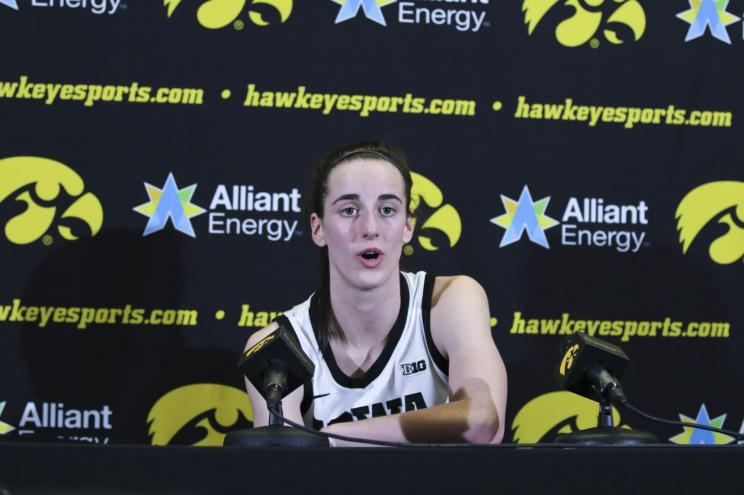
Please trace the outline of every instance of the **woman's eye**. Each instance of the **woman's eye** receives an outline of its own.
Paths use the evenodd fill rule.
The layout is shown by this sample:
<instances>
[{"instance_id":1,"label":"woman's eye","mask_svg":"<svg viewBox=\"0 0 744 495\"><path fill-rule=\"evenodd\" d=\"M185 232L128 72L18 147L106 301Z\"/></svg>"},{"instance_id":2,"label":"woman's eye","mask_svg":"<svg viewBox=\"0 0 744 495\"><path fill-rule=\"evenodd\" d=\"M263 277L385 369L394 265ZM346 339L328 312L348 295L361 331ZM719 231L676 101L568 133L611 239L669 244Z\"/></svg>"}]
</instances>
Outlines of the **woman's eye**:
<instances>
[{"instance_id":1,"label":"woman's eye","mask_svg":"<svg viewBox=\"0 0 744 495\"><path fill-rule=\"evenodd\" d=\"M395 208L391 207L382 207L381 206L380 211L383 216L390 216L394 215L396 211Z\"/></svg>"},{"instance_id":2,"label":"woman's eye","mask_svg":"<svg viewBox=\"0 0 744 495\"><path fill-rule=\"evenodd\" d=\"M357 208L353 207L348 207L341 209L340 213L344 216L353 216L357 213Z\"/></svg>"}]
</instances>

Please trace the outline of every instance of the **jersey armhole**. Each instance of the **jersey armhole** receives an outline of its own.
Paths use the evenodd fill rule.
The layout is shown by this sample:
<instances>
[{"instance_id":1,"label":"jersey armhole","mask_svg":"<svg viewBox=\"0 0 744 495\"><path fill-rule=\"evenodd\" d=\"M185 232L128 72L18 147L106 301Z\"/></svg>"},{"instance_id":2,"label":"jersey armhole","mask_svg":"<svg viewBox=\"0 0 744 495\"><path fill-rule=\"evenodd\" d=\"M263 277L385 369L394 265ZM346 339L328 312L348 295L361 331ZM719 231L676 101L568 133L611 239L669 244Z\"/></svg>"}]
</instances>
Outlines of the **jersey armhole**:
<instances>
[{"instance_id":1,"label":"jersey armhole","mask_svg":"<svg viewBox=\"0 0 744 495\"><path fill-rule=\"evenodd\" d=\"M303 417L309 409L312 402L313 393L312 390L312 378L303 383L303 397L300 406L300 412ZM299 339L297 333L288 317L284 315L278 315L275 319L278 325L290 331L295 340L299 344Z\"/></svg>"},{"instance_id":2,"label":"jersey armhole","mask_svg":"<svg viewBox=\"0 0 744 495\"><path fill-rule=\"evenodd\" d=\"M448 360L438 350L434 343L431 331L430 320L434 285L436 277L427 273L425 279L421 304L423 325L426 343L429 352L436 366L444 375L448 376Z\"/></svg>"}]
</instances>

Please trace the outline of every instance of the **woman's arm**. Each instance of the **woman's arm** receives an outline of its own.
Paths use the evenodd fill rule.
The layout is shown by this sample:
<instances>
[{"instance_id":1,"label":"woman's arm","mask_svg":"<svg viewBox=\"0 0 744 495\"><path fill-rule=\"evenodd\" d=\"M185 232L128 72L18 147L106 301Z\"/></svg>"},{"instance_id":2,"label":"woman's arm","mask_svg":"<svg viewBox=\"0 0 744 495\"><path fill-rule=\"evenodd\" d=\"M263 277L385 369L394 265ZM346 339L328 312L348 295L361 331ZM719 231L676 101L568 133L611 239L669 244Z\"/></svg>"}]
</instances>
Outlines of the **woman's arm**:
<instances>
[{"instance_id":1,"label":"woman's arm","mask_svg":"<svg viewBox=\"0 0 744 495\"><path fill-rule=\"evenodd\" d=\"M433 340L438 349L449 361L450 402L425 409L353 422L330 425L325 431L351 436L398 442L450 442L499 443L504 436L504 415L506 407L507 379L505 367L491 335L489 307L485 291L475 280L465 276L437 277L434 288L431 315L431 327ZM364 444L336 441L338 446L361 446Z\"/></svg>"}]
</instances>

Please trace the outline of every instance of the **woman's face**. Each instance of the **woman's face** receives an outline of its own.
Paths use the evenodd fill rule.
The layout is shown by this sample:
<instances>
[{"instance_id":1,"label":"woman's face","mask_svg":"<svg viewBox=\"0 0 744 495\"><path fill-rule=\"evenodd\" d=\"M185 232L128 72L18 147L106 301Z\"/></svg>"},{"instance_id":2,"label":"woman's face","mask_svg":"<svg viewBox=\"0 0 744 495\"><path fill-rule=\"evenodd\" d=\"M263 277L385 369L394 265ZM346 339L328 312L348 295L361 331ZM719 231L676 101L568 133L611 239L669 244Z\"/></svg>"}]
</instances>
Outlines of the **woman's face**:
<instances>
[{"instance_id":1,"label":"woman's face","mask_svg":"<svg viewBox=\"0 0 744 495\"><path fill-rule=\"evenodd\" d=\"M413 226L409 217L403 177L396 167L384 160L372 158L359 158L342 162L330 172L327 182L323 219L314 213L310 216L313 239L318 246L327 246L331 281L334 286L350 286L365 290L381 286L393 276L397 284L400 257L403 245L410 241L413 233Z\"/></svg>"}]
</instances>

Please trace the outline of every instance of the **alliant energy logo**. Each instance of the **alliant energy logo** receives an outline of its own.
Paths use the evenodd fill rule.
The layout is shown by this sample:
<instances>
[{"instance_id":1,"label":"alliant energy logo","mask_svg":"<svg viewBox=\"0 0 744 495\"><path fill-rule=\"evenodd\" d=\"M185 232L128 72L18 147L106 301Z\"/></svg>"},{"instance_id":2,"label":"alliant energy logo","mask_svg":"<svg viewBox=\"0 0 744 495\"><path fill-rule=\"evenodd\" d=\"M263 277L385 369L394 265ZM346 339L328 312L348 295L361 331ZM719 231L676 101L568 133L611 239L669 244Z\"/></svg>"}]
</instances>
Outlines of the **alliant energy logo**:
<instances>
[{"instance_id":1,"label":"alliant energy logo","mask_svg":"<svg viewBox=\"0 0 744 495\"><path fill-rule=\"evenodd\" d=\"M147 183L143 184L149 197L149 201L132 209L148 218L143 237L163 229L170 220L175 229L192 237L196 237L190 219L203 213L204 209L190 202L198 184L196 183L182 189L178 188L173 174L170 172L162 189Z\"/></svg>"},{"instance_id":2,"label":"alliant energy logo","mask_svg":"<svg viewBox=\"0 0 744 495\"><path fill-rule=\"evenodd\" d=\"M28 401L23 409L15 429L19 437L34 436L40 441L49 440L58 440L91 443L109 444L110 439L109 435L112 428L112 421L113 411L107 404L99 408L87 409L74 408L62 402L42 402ZM1 403L0 410L5 403Z\"/></svg>"},{"instance_id":3,"label":"alliant energy logo","mask_svg":"<svg viewBox=\"0 0 744 495\"><path fill-rule=\"evenodd\" d=\"M670 442L683 445L723 445L731 443L736 439L733 436L689 426L684 426L682 432L668 439ZM695 418L689 417L683 414L679 414L680 421L684 423L696 423L717 428L722 429L726 418L727 414L723 414L711 419L705 404L702 404Z\"/></svg>"},{"instance_id":4,"label":"alliant energy logo","mask_svg":"<svg viewBox=\"0 0 744 495\"><path fill-rule=\"evenodd\" d=\"M744 259L744 182L736 181L717 181L701 185L689 192L681 201L676 211L677 227L683 254L687 253L693 242L707 227L714 225L724 233L711 242L708 252L711 259L718 264L732 264Z\"/></svg>"},{"instance_id":5,"label":"alliant energy logo","mask_svg":"<svg viewBox=\"0 0 744 495\"><path fill-rule=\"evenodd\" d=\"M589 43L591 47L596 48L601 44L598 33L611 44L618 45L628 41L638 41L646 30L646 16L639 0L524 0L522 6L525 23L528 29L528 34L532 36L549 11L565 12L563 19L555 29L555 37L558 42L567 47L577 47Z\"/></svg>"},{"instance_id":6,"label":"alliant energy logo","mask_svg":"<svg viewBox=\"0 0 744 495\"><path fill-rule=\"evenodd\" d=\"M147 417L152 445L177 445L222 446L224 438L229 431L250 427L253 420L252 406L245 391L225 385L204 383L179 387L165 394L153 405Z\"/></svg>"},{"instance_id":7,"label":"alliant energy logo","mask_svg":"<svg viewBox=\"0 0 744 495\"><path fill-rule=\"evenodd\" d=\"M737 22L741 19L726 10L730 0L688 0L691 9L678 13L676 17L686 22L690 25L685 38L686 42L702 37L708 29L712 37L731 45L731 40L726 27Z\"/></svg>"},{"instance_id":8,"label":"alliant energy logo","mask_svg":"<svg viewBox=\"0 0 744 495\"><path fill-rule=\"evenodd\" d=\"M432 211L423 221L419 229L421 233L417 237L419 245L427 251L434 251L446 246L450 248L454 247L459 240L462 232L462 224L460 216L456 209L450 204L445 204L442 191L436 184L421 174L411 172L413 183L411 194L411 209L422 215L424 209ZM413 247L408 244L404 249L405 254L413 254Z\"/></svg>"},{"instance_id":9,"label":"alliant energy logo","mask_svg":"<svg viewBox=\"0 0 744 495\"><path fill-rule=\"evenodd\" d=\"M356 17L361 13L369 20L386 27L390 19L394 20L397 25L423 25L454 29L460 32L478 32L484 27L489 27L490 23L486 19L487 9L491 0L396 0L351 0L330 0L341 6L334 23L344 22Z\"/></svg>"},{"instance_id":10,"label":"alliant energy logo","mask_svg":"<svg viewBox=\"0 0 744 495\"><path fill-rule=\"evenodd\" d=\"M16 428L11 425L0 420L0 435L5 435L15 430L15 429ZM6 404L6 402L0 402L0 417L2 417L2 414Z\"/></svg>"},{"instance_id":11,"label":"alliant energy logo","mask_svg":"<svg viewBox=\"0 0 744 495\"><path fill-rule=\"evenodd\" d=\"M32 8L67 9L71 9L85 11L97 15L112 15L126 9L126 3L122 3L122 0L30 0L28 5ZM16 10L20 10L18 6L17 0L0 0L0 5L4 5Z\"/></svg>"},{"instance_id":12,"label":"alliant energy logo","mask_svg":"<svg viewBox=\"0 0 744 495\"><path fill-rule=\"evenodd\" d=\"M10 242L21 245L29 244L41 239L45 245L50 245L54 240L53 231L69 242L82 237L95 236L100 230L103 220L103 210L99 199L90 192L86 192L83 180L74 170L59 162L46 158L25 156L0 159L0 215L12 217L5 223L4 234Z\"/></svg>"},{"instance_id":13,"label":"alliant energy logo","mask_svg":"<svg viewBox=\"0 0 744 495\"><path fill-rule=\"evenodd\" d=\"M286 192L270 192L258 190L252 185L241 184L237 185L219 184L214 192L209 208L209 233L215 235L240 235L264 237L270 241L279 241L288 242L298 233L297 229L299 221L296 217L301 211L300 203L301 195L298 188L293 188ZM279 218L287 215L291 218Z\"/></svg>"},{"instance_id":14,"label":"alliant energy logo","mask_svg":"<svg viewBox=\"0 0 744 495\"><path fill-rule=\"evenodd\" d=\"M245 26L245 22L240 18L248 5L247 16L251 23L257 26L267 26L277 22L284 23L289 19L293 8L293 0L205 0L196 11L196 18L200 25L208 29L220 29L232 24L236 30L242 30ZM163 0L163 5L167 10L167 15L170 19L178 7L182 4L182 0Z\"/></svg>"},{"instance_id":15,"label":"alliant energy logo","mask_svg":"<svg viewBox=\"0 0 744 495\"><path fill-rule=\"evenodd\" d=\"M557 434L570 433L595 427L597 427L598 403L568 391L558 391L549 393L536 397L523 406L515 417L511 427L514 443L530 444L544 442L553 442ZM619 411L613 407L613 414L614 424L619 425L621 420Z\"/></svg>"},{"instance_id":16,"label":"alliant energy logo","mask_svg":"<svg viewBox=\"0 0 744 495\"><path fill-rule=\"evenodd\" d=\"M169 220L175 229L192 237L196 237L196 231L192 224L191 219L208 211L208 235L228 235L262 237L272 241L287 242L300 233L297 229L299 224L297 217L301 210L300 205L301 194L296 187L286 192L271 192L258 190L253 184L220 184L215 188L208 210L190 202L198 184L179 189L172 173L170 172L162 189L148 183L144 183L150 201L135 207L133 210L149 218L143 235L149 235L165 228Z\"/></svg>"},{"instance_id":17,"label":"alliant energy logo","mask_svg":"<svg viewBox=\"0 0 744 495\"><path fill-rule=\"evenodd\" d=\"M600 197L571 197L566 205L560 222L548 216L546 210L550 201L550 196L534 202L528 186L524 186L518 202L502 194L501 198L506 213L491 219L491 222L506 230L499 247L507 246L520 240L526 232L530 241L545 248L550 247L545 231L560 224L560 243L564 246L589 247L608 247L622 253L637 253L644 244L646 233L643 229L648 223L648 205L642 200L634 204L614 204Z\"/></svg>"}]
</instances>

